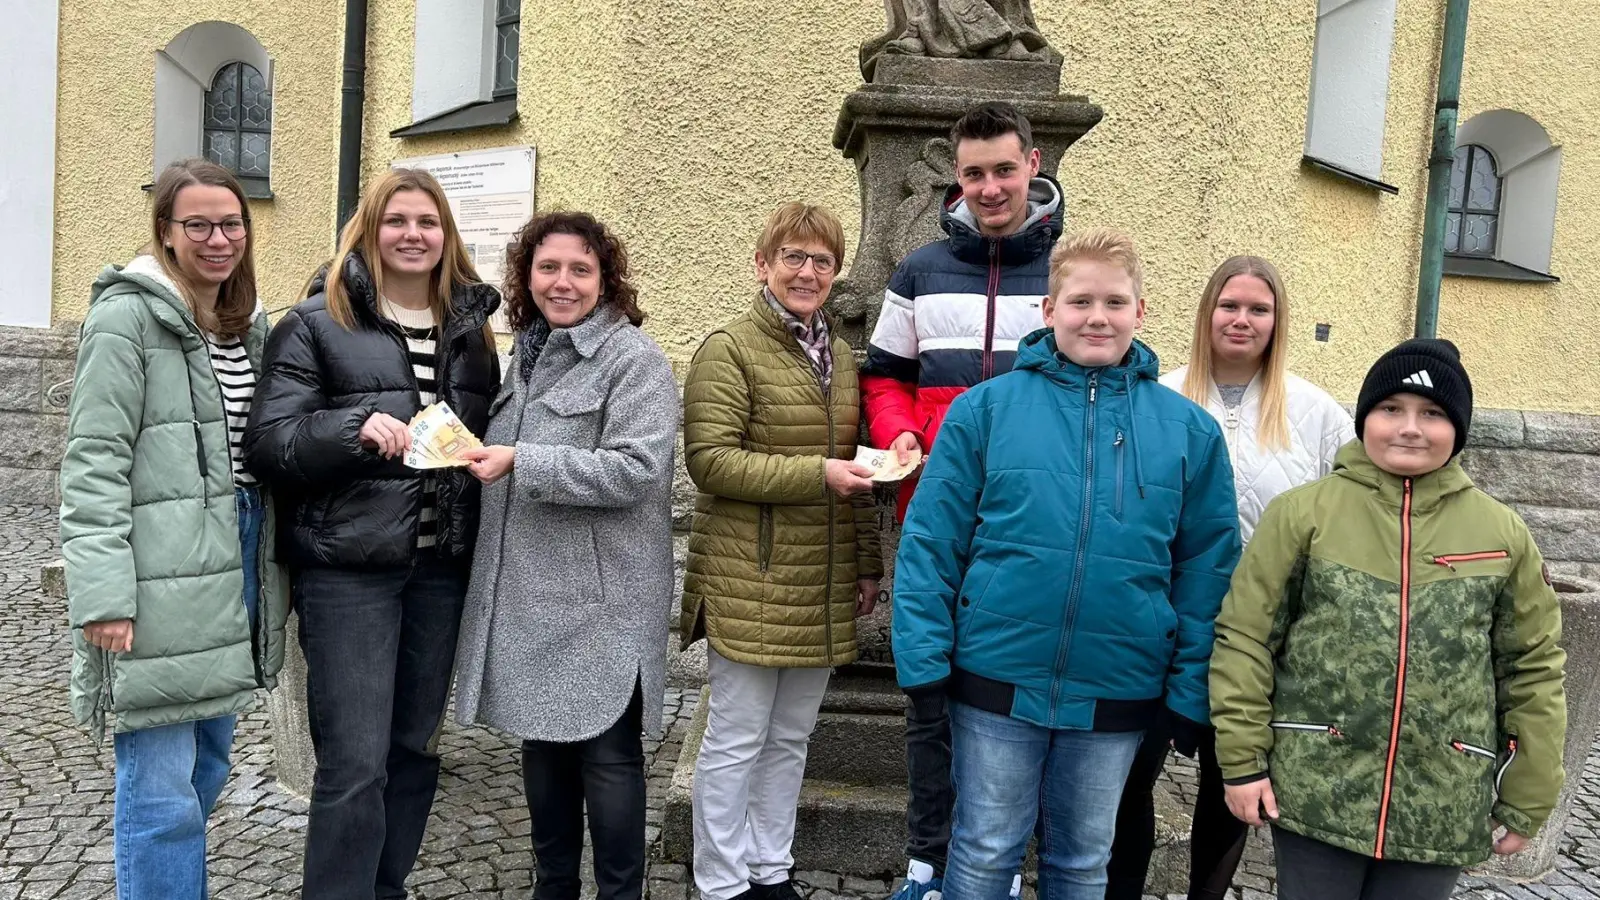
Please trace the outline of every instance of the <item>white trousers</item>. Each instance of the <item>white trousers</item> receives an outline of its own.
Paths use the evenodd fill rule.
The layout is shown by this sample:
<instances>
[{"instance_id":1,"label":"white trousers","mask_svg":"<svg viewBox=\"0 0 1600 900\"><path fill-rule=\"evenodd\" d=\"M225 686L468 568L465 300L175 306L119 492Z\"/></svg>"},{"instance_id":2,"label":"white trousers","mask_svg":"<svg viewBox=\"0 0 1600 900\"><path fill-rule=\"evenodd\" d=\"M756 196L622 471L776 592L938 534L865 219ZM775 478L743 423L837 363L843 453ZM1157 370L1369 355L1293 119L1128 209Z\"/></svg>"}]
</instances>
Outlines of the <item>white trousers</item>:
<instances>
[{"instance_id":1,"label":"white trousers","mask_svg":"<svg viewBox=\"0 0 1600 900\"><path fill-rule=\"evenodd\" d=\"M755 884L774 884L785 880L793 863L791 851L808 746L831 671L827 668L771 668L746 665L726 660L713 649L708 652L709 704L707 728L697 761L693 789L694 868L695 882L704 900L730 900Z\"/></svg>"}]
</instances>

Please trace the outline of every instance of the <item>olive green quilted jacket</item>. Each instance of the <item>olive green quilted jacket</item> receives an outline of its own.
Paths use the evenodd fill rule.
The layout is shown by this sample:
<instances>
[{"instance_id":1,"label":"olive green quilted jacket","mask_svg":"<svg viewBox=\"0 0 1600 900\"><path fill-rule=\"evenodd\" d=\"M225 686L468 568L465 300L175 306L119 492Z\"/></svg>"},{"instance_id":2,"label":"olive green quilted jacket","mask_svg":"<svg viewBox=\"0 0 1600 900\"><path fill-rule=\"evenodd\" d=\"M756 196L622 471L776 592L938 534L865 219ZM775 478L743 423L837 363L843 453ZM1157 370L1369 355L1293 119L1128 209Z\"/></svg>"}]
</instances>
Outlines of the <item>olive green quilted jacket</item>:
<instances>
[{"instance_id":1,"label":"olive green quilted jacket","mask_svg":"<svg viewBox=\"0 0 1600 900\"><path fill-rule=\"evenodd\" d=\"M1332 475L1281 495L1268 507L1235 573L1219 619L1210 675L1212 715L1224 777L1234 782L1269 772L1284 829L1375 858L1455 866L1479 863L1491 853L1492 817L1520 834L1532 836L1548 817L1561 786L1565 715L1560 608L1530 534L1517 514L1476 488L1457 462L1412 480L1381 471L1355 440L1340 450Z\"/></svg>"},{"instance_id":2,"label":"olive green quilted jacket","mask_svg":"<svg viewBox=\"0 0 1600 900\"><path fill-rule=\"evenodd\" d=\"M877 513L870 494L844 500L824 485L825 458L853 459L860 426L860 394L850 346L841 338L832 338L834 363L830 391L825 395L806 355L759 294L748 310L708 337L694 357L685 386L684 434L687 471L698 488L682 602L682 629L685 646L703 636L725 658L743 664L778 667L819 667L850 663L857 655L854 618L857 579L882 576Z\"/></svg>"}]
</instances>

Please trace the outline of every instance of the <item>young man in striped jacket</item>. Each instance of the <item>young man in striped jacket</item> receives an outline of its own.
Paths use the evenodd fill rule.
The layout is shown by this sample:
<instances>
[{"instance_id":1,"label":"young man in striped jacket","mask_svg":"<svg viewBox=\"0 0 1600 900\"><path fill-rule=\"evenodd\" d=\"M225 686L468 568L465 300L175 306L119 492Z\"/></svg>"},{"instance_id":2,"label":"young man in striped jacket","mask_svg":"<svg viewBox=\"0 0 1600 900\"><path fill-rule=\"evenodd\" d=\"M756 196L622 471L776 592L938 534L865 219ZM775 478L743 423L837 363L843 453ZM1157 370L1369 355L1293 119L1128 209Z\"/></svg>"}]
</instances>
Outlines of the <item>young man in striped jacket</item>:
<instances>
[{"instance_id":1,"label":"young man in striped jacket","mask_svg":"<svg viewBox=\"0 0 1600 900\"><path fill-rule=\"evenodd\" d=\"M873 444L906 453L930 451L949 404L966 389L1012 368L1019 339L1043 325L1042 302L1048 291L1049 253L1062 232L1064 197L1057 181L1039 173L1040 158L1028 120L1011 103L991 102L972 107L952 128L957 183L946 193L940 224L949 237L909 253L890 280L862 374L868 428ZM948 715L941 702L936 709L908 709L906 739L911 798L908 809L908 876L894 900L938 900L949 839L954 795L950 779L951 739ZM902 521L917 482L909 478L900 488L897 516Z\"/></svg>"}]
</instances>

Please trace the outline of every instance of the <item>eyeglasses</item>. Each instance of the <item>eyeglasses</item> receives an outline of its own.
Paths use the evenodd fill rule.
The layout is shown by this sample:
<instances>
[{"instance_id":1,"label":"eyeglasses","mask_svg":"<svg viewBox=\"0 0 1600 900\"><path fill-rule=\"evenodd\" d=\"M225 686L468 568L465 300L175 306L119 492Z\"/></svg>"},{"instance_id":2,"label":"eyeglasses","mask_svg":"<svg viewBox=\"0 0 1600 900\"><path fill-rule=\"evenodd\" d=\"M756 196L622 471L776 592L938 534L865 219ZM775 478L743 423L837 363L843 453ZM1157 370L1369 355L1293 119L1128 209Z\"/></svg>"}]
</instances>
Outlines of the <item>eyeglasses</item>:
<instances>
[{"instance_id":1,"label":"eyeglasses","mask_svg":"<svg viewBox=\"0 0 1600 900\"><path fill-rule=\"evenodd\" d=\"M780 248L778 258L787 269L798 271L803 267L808 259L812 261L817 274L824 275L834 272L838 264L837 260L833 255L826 253L808 253L794 248Z\"/></svg>"},{"instance_id":2,"label":"eyeglasses","mask_svg":"<svg viewBox=\"0 0 1600 900\"><path fill-rule=\"evenodd\" d=\"M244 238L248 232L249 220L241 217L229 217L217 222L200 217L193 217L175 221L181 225L187 237L197 243L203 243L209 240L215 230L220 229L225 238L236 241Z\"/></svg>"}]
</instances>

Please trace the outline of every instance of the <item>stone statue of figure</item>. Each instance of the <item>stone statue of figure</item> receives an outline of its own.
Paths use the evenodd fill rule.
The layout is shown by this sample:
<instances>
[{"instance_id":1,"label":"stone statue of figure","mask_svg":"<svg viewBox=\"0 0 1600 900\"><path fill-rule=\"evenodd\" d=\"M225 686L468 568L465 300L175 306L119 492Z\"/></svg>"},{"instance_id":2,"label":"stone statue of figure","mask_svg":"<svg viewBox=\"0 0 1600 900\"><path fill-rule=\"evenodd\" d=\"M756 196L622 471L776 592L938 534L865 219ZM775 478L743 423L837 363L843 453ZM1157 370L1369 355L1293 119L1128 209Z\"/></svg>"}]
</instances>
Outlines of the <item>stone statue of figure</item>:
<instances>
[{"instance_id":1,"label":"stone statue of figure","mask_svg":"<svg viewBox=\"0 0 1600 900\"><path fill-rule=\"evenodd\" d=\"M863 44L861 48L861 66L864 78L870 82L878 59L886 53L928 57L976 59L990 58L1059 64L1063 57L1048 44L1038 28L1028 0L885 0L889 28L884 34Z\"/></svg>"}]
</instances>

